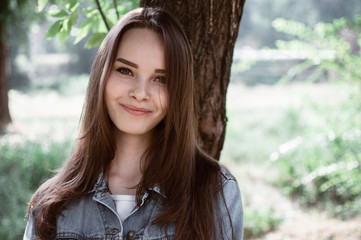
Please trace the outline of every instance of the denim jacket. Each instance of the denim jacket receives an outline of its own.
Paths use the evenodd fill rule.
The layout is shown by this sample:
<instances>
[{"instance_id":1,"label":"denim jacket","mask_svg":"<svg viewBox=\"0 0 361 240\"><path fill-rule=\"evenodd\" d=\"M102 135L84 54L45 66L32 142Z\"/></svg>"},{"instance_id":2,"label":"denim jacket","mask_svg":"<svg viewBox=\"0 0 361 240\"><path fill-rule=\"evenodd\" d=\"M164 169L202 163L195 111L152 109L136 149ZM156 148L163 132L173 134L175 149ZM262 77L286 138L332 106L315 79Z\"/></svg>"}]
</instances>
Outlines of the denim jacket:
<instances>
[{"instance_id":1,"label":"denim jacket","mask_svg":"<svg viewBox=\"0 0 361 240\"><path fill-rule=\"evenodd\" d=\"M83 197L72 200L66 207L58 218L57 223L56 239L77 239L106 240L145 239L149 240L166 239L175 239L175 224L171 225L166 229L152 223L158 214L164 200L165 199L158 187L150 188L142 197L141 204L133 209L128 217L122 222L117 213L115 205L110 195L102 174L100 174L93 190ZM223 169L222 172L222 184L226 203L231 216L234 234L234 239L243 239L243 210L241 197L239 188L237 183L233 176ZM232 234L228 214L225 206L224 201L220 200L221 221L223 222L223 230L220 225L216 227L217 234L216 239L232 239ZM35 233L33 227L33 218L30 216L24 235L24 240L30 240L35 238ZM150 191L153 191L157 197L153 199L149 197ZM217 225L219 219L215 219Z\"/></svg>"}]
</instances>

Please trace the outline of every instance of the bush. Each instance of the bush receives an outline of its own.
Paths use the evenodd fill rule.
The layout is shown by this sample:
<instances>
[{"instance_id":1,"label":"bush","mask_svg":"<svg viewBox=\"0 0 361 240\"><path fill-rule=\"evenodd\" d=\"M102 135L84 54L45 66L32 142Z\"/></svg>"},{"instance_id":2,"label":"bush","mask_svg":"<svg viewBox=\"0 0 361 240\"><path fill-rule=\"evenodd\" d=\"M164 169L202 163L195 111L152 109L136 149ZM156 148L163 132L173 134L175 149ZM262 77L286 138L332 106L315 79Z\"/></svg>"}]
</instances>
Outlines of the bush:
<instances>
[{"instance_id":1,"label":"bush","mask_svg":"<svg viewBox=\"0 0 361 240\"><path fill-rule=\"evenodd\" d=\"M279 173L276 184L282 187L285 193L297 196L302 203L308 205L317 205L330 210L337 216L344 218L354 216L361 213L361 147L361 120L360 105L348 102L348 105L342 104L335 109L331 107L313 107L313 113L307 112L312 115L323 125L311 130L308 135L299 136L287 142L280 146L278 151L274 152L271 157L278 169ZM298 118L303 119L306 117L300 113Z\"/></svg>"},{"instance_id":2,"label":"bush","mask_svg":"<svg viewBox=\"0 0 361 240\"><path fill-rule=\"evenodd\" d=\"M70 146L70 142L44 142L24 140L20 138L15 139L14 136L3 136L0 140L0 197L2 200L2 206L0 209L0 239L22 239L26 223L27 204L35 191L43 182L54 174L53 170L59 167L69 154Z\"/></svg>"},{"instance_id":3,"label":"bush","mask_svg":"<svg viewBox=\"0 0 361 240\"><path fill-rule=\"evenodd\" d=\"M261 236L262 235L273 230L281 224L283 220L284 219L276 215L274 208L270 208L265 211L262 211L262 212L258 210L248 211L245 212L244 220L245 224L244 229L244 235L247 239Z\"/></svg>"}]
</instances>

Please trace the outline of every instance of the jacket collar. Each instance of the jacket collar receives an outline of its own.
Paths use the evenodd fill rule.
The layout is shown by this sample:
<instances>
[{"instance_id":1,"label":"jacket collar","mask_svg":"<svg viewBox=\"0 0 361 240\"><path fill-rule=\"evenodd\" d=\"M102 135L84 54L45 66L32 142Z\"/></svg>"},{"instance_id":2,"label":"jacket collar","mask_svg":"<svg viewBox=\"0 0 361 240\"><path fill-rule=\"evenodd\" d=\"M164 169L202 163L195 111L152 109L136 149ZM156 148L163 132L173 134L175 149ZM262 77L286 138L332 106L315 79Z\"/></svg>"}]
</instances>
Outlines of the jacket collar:
<instances>
[{"instance_id":1,"label":"jacket collar","mask_svg":"<svg viewBox=\"0 0 361 240\"><path fill-rule=\"evenodd\" d=\"M101 172L98 177L93 189L89 192L92 193L100 194L109 192L109 190L104 179L104 174L105 173ZM160 195L164 198L168 198L162 193L158 184L156 184L152 187L148 188L148 191L152 191ZM150 195L148 194L150 193L145 193L146 196Z\"/></svg>"}]
</instances>

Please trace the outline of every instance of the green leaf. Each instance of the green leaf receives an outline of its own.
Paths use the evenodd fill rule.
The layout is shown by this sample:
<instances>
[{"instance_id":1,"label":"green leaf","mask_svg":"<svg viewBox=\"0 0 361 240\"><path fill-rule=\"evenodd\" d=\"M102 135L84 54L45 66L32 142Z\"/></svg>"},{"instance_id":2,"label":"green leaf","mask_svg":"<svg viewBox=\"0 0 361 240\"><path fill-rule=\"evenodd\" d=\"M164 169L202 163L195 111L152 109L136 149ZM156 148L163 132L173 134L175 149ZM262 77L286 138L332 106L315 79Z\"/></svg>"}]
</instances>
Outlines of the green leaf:
<instances>
[{"instance_id":1,"label":"green leaf","mask_svg":"<svg viewBox=\"0 0 361 240\"><path fill-rule=\"evenodd\" d=\"M110 28L112 28L115 24L117 21L117 19L115 15L113 17L109 16L107 18L107 22ZM106 30L108 31L107 28Z\"/></svg>"},{"instance_id":2,"label":"green leaf","mask_svg":"<svg viewBox=\"0 0 361 240\"><path fill-rule=\"evenodd\" d=\"M66 5L65 5L68 10L72 12L74 12L78 7L79 6L79 2L76 0L66 0Z\"/></svg>"},{"instance_id":3,"label":"green leaf","mask_svg":"<svg viewBox=\"0 0 361 240\"><path fill-rule=\"evenodd\" d=\"M70 28L66 28L61 29L61 30L58 35L60 43L61 44L62 44L66 41L70 34Z\"/></svg>"},{"instance_id":4,"label":"green leaf","mask_svg":"<svg viewBox=\"0 0 361 240\"><path fill-rule=\"evenodd\" d=\"M78 13L77 12L73 12L70 17L69 20L71 24L71 28L72 27L76 24L78 17Z\"/></svg>"},{"instance_id":5,"label":"green leaf","mask_svg":"<svg viewBox=\"0 0 361 240\"><path fill-rule=\"evenodd\" d=\"M103 40L105 38L106 34L105 32L95 32L97 33L93 33L87 41L85 45L85 48L93 48L99 46Z\"/></svg>"},{"instance_id":6,"label":"green leaf","mask_svg":"<svg viewBox=\"0 0 361 240\"><path fill-rule=\"evenodd\" d=\"M91 17L98 14L99 10L98 12L98 9L84 9L83 11L86 16L90 18Z\"/></svg>"},{"instance_id":7,"label":"green leaf","mask_svg":"<svg viewBox=\"0 0 361 240\"><path fill-rule=\"evenodd\" d=\"M302 39L304 39L309 38L312 34L312 29L303 23L295 21L283 19L281 18L277 18L272 22L272 26L276 29L276 31L296 36Z\"/></svg>"},{"instance_id":8,"label":"green leaf","mask_svg":"<svg viewBox=\"0 0 361 240\"><path fill-rule=\"evenodd\" d=\"M91 19L93 32L107 32L105 31L101 31L100 28L100 24L102 21L101 16L100 18L99 14L94 14L96 15L92 15L89 19Z\"/></svg>"},{"instance_id":9,"label":"green leaf","mask_svg":"<svg viewBox=\"0 0 361 240\"><path fill-rule=\"evenodd\" d=\"M61 10L49 12L49 15L56 18L60 18L67 17L69 15L68 12L63 9L61 9Z\"/></svg>"},{"instance_id":10,"label":"green leaf","mask_svg":"<svg viewBox=\"0 0 361 240\"><path fill-rule=\"evenodd\" d=\"M96 29L98 30L95 32L108 32L108 30L100 14L99 13L95 19L95 21L97 21L96 25L97 27Z\"/></svg>"},{"instance_id":11,"label":"green leaf","mask_svg":"<svg viewBox=\"0 0 361 240\"><path fill-rule=\"evenodd\" d=\"M38 0L38 10L39 12L43 10L48 1L49 0Z\"/></svg>"},{"instance_id":12,"label":"green leaf","mask_svg":"<svg viewBox=\"0 0 361 240\"><path fill-rule=\"evenodd\" d=\"M78 43L84 38L87 36L92 26L92 19L89 19L89 18L85 20L84 21L81 25L77 36L74 42L73 43L73 44L77 44Z\"/></svg>"},{"instance_id":13,"label":"green leaf","mask_svg":"<svg viewBox=\"0 0 361 240\"><path fill-rule=\"evenodd\" d=\"M53 38L61 29L63 24L63 20L59 20L55 22L47 31L45 35L46 38L49 39Z\"/></svg>"},{"instance_id":14,"label":"green leaf","mask_svg":"<svg viewBox=\"0 0 361 240\"><path fill-rule=\"evenodd\" d=\"M62 24L62 29L59 31L69 31L70 33L71 26L70 17L69 17L65 19L63 25Z\"/></svg>"},{"instance_id":15,"label":"green leaf","mask_svg":"<svg viewBox=\"0 0 361 240\"><path fill-rule=\"evenodd\" d=\"M64 20L62 27L59 33L59 40L61 44L62 44L66 41L70 34L71 30L73 26L76 22L77 17L77 13L75 11L74 13L69 16L69 17Z\"/></svg>"},{"instance_id":16,"label":"green leaf","mask_svg":"<svg viewBox=\"0 0 361 240\"><path fill-rule=\"evenodd\" d=\"M70 11L75 12L73 11L77 11L76 10L79 6L80 5L78 1L74 6L70 8Z\"/></svg>"}]
</instances>

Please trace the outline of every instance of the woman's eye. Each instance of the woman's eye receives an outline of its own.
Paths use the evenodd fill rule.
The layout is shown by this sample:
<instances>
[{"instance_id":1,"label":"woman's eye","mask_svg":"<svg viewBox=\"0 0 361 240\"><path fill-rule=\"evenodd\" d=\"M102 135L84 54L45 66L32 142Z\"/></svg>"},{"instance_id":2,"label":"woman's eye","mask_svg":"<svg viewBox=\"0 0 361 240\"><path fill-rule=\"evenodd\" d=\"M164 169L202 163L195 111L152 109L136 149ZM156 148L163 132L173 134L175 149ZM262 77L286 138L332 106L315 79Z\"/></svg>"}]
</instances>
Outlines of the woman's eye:
<instances>
[{"instance_id":1,"label":"woman's eye","mask_svg":"<svg viewBox=\"0 0 361 240\"><path fill-rule=\"evenodd\" d=\"M163 84L166 84L166 78L161 76L159 76L155 78L155 82Z\"/></svg>"},{"instance_id":2,"label":"woman's eye","mask_svg":"<svg viewBox=\"0 0 361 240\"><path fill-rule=\"evenodd\" d=\"M133 75L132 71L126 68L118 68L117 71L122 74L125 75L129 76L133 76Z\"/></svg>"}]
</instances>

